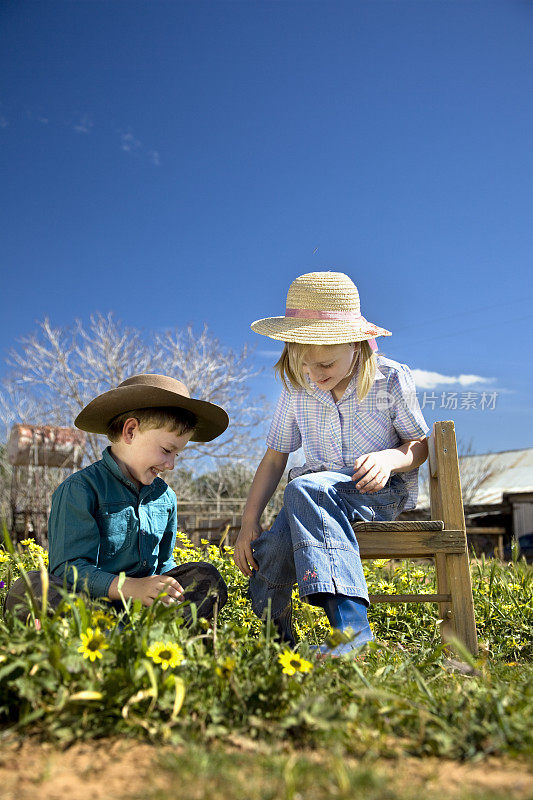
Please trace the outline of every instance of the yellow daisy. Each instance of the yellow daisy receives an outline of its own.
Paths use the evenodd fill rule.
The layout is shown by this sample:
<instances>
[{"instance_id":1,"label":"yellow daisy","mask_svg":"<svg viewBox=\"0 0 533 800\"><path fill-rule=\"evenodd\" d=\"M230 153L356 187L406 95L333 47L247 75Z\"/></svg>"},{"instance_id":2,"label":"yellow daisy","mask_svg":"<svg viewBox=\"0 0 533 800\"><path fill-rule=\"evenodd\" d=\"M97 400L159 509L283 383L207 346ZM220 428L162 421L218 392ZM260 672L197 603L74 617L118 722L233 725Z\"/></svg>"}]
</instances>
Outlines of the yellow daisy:
<instances>
[{"instance_id":1,"label":"yellow daisy","mask_svg":"<svg viewBox=\"0 0 533 800\"><path fill-rule=\"evenodd\" d=\"M86 632L81 634L82 643L78 648L78 652L82 653L84 657L90 659L93 663L97 658L102 659L102 650L106 649L109 647L102 632L98 630L93 631L93 628L87 628Z\"/></svg>"},{"instance_id":2,"label":"yellow daisy","mask_svg":"<svg viewBox=\"0 0 533 800\"><path fill-rule=\"evenodd\" d=\"M153 659L154 663L161 664L162 669L166 670L169 666L173 668L180 664L184 658L183 650L180 646L173 642L168 642L164 643L160 641L154 643L146 652L147 656Z\"/></svg>"},{"instance_id":3,"label":"yellow daisy","mask_svg":"<svg viewBox=\"0 0 533 800\"><path fill-rule=\"evenodd\" d=\"M294 653L290 650L286 650L278 656L278 659L283 668L282 672L289 675L293 675L297 672L309 672L313 667L312 663L302 658L298 653Z\"/></svg>"},{"instance_id":4,"label":"yellow daisy","mask_svg":"<svg viewBox=\"0 0 533 800\"><path fill-rule=\"evenodd\" d=\"M92 612L91 619L91 623L93 627L102 630L107 630L113 628L113 619L112 615L108 613L101 609L97 609Z\"/></svg>"},{"instance_id":5,"label":"yellow daisy","mask_svg":"<svg viewBox=\"0 0 533 800\"><path fill-rule=\"evenodd\" d=\"M216 673L221 677L225 678L229 678L235 667L236 663L234 659L228 656L221 664L216 666L215 669Z\"/></svg>"}]
</instances>

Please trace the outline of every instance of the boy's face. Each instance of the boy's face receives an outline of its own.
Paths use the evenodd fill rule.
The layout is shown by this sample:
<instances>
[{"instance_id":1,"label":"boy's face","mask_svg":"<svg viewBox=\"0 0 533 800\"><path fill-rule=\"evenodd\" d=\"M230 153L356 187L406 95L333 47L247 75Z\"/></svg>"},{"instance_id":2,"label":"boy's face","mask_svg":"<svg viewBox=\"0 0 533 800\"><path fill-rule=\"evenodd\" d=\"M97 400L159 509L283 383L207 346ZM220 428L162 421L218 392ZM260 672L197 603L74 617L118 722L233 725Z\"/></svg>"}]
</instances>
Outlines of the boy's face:
<instances>
[{"instance_id":1,"label":"boy's face","mask_svg":"<svg viewBox=\"0 0 533 800\"><path fill-rule=\"evenodd\" d=\"M161 428L141 431L138 424L137 420L127 420L123 428L122 443L128 447L121 447L120 457L134 479L141 484L150 485L160 472L173 469L176 455L182 451L192 436L192 431L182 434Z\"/></svg>"}]
</instances>

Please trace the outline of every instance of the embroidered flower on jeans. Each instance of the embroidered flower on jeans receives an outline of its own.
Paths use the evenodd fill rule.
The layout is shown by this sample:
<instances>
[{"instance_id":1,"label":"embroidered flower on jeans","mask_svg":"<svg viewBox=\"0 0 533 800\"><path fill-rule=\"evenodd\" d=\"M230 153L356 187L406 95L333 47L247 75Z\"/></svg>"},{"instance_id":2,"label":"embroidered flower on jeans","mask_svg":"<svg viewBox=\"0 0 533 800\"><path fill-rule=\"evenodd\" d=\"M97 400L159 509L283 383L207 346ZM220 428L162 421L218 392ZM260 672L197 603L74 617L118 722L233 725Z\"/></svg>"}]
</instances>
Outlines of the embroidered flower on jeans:
<instances>
[{"instance_id":1,"label":"embroidered flower on jeans","mask_svg":"<svg viewBox=\"0 0 533 800\"><path fill-rule=\"evenodd\" d=\"M306 570L303 577L303 581L306 581L312 578L318 578L316 570L312 570L308 569L309 570Z\"/></svg>"}]
</instances>

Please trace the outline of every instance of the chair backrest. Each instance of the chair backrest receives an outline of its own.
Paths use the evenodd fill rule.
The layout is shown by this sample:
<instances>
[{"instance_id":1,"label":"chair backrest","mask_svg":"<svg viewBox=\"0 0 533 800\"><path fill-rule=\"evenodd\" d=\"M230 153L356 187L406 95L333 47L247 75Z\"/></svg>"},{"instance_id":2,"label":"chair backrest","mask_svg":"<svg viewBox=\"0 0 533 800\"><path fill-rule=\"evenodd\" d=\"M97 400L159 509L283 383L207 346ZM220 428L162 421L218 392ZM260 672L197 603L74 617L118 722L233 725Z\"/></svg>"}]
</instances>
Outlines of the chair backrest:
<instances>
[{"instance_id":1,"label":"chair backrest","mask_svg":"<svg viewBox=\"0 0 533 800\"><path fill-rule=\"evenodd\" d=\"M429 480L431 515L431 520L443 520L445 530L465 530L465 523L458 460L454 422L450 421L440 421L435 423L429 441Z\"/></svg>"}]
</instances>

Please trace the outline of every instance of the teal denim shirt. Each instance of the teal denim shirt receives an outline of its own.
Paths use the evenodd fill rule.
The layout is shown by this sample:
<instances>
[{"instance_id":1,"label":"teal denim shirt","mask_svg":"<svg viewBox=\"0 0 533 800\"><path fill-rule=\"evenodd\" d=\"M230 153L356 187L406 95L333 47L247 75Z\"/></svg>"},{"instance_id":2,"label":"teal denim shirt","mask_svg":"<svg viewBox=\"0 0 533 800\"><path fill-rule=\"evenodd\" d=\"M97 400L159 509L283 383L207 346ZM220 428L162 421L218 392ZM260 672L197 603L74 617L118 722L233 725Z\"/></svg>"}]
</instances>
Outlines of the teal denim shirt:
<instances>
[{"instance_id":1,"label":"teal denim shirt","mask_svg":"<svg viewBox=\"0 0 533 800\"><path fill-rule=\"evenodd\" d=\"M122 571L129 577L143 577L167 572L175 566L173 555L177 526L177 508L175 492L158 476L151 485L141 487L140 491L122 473L107 447L104 451L101 460L68 477L53 493L48 532L49 542L49 569L51 574L66 579L70 587L74 581L74 571L68 567L77 567L77 587L85 588L91 597L107 597L112 580Z\"/></svg>"}]
</instances>

